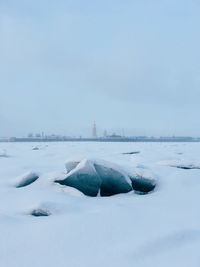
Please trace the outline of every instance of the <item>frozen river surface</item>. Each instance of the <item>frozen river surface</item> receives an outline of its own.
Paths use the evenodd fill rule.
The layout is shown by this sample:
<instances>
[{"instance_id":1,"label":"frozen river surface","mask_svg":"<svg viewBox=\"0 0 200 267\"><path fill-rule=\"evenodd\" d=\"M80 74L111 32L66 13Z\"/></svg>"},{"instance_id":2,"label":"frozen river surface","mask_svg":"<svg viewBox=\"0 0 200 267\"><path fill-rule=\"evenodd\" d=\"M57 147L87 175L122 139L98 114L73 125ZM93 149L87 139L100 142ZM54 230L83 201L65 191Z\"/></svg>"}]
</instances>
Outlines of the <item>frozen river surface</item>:
<instances>
[{"instance_id":1,"label":"frozen river surface","mask_svg":"<svg viewBox=\"0 0 200 267\"><path fill-rule=\"evenodd\" d=\"M190 267L200 267L200 213L199 209L200 197L200 143L72 143L0 143L0 267L101 267ZM103 159L118 165L125 170L156 179L157 187L155 191L146 195L139 195L131 192L110 197L87 197L75 189L58 185L53 182L55 178L65 173L65 160L80 160L85 158ZM15 184L19 176L31 171L39 174L39 179L29 186L16 189ZM29 214L34 210L46 210L49 216L34 217Z\"/></svg>"}]
</instances>

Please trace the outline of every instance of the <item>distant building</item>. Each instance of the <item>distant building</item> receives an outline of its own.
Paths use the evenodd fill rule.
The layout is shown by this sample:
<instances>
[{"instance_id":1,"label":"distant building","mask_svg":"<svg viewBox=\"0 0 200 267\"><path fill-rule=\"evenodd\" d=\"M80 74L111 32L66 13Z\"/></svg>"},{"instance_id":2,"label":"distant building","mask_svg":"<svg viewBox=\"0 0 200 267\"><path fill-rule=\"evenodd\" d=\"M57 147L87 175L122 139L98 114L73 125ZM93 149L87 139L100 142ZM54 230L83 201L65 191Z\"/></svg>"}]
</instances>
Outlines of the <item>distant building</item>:
<instances>
[{"instance_id":1,"label":"distant building","mask_svg":"<svg viewBox=\"0 0 200 267\"><path fill-rule=\"evenodd\" d=\"M115 133L114 133L108 137L112 138L122 138L122 136Z\"/></svg>"},{"instance_id":2,"label":"distant building","mask_svg":"<svg viewBox=\"0 0 200 267\"><path fill-rule=\"evenodd\" d=\"M28 138L33 138L33 134L31 133L29 133L28 136Z\"/></svg>"},{"instance_id":3,"label":"distant building","mask_svg":"<svg viewBox=\"0 0 200 267\"><path fill-rule=\"evenodd\" d=\"M92 136L93 138L97 138L97 132L96 123L94 122L92 130Z\"/></svg>"},{"instance_id":4,"label":"distant building","mask_svg":"<svg viewBox=\"0 0 200 267\"><path fill-rule=\"evenodd\" d=\"M41 138L41 134L39 133L38 133L34 136L37 138Z\"/></svg>"}]
</instances>

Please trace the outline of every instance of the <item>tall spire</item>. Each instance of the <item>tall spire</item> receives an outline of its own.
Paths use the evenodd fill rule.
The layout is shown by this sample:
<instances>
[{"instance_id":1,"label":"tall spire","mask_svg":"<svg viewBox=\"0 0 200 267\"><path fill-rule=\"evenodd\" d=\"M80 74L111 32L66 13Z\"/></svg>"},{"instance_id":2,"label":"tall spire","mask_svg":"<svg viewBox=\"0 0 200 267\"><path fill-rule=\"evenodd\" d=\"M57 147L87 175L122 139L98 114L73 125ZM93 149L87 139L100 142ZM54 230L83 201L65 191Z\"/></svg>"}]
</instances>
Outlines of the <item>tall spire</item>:
<instances>
[{"instance_id":1,"label":"tall spire","mask_svg":"<svg viewBox=\"0 0 200 267\"><path fill-rule=\"evenodd\" d=\"M93 125L92 132L92 136L93 138L97 138L97 131L96 124L95 120Z\"/></svg>"}]
</instances>

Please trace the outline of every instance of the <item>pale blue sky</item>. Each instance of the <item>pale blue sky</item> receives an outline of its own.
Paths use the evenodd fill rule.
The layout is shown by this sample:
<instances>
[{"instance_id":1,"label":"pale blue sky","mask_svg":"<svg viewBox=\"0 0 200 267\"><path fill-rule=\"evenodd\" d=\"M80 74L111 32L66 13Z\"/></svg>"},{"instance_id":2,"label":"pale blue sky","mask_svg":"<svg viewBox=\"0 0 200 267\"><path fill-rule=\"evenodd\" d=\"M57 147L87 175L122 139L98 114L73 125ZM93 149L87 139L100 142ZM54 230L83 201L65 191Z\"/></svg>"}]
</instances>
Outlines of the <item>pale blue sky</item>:
<instances>
[{"instance_id":1,"label":"pale blue sky","mask_svg":"<svg viewBox=\"0 0 200 267\"><path fill-rule=\"evenodd\" d=\"M42 132L64 134L69 135L90 134L91 123L95 119L100 130L119 130L124 129L127 134L164 135L189 135L200 136L200 16L200 2L193 0L145 0L98 0L64 0L0 0L0 7L0 136L7 135L24 135L30 132Z\"/></svg>"}]
</instances>

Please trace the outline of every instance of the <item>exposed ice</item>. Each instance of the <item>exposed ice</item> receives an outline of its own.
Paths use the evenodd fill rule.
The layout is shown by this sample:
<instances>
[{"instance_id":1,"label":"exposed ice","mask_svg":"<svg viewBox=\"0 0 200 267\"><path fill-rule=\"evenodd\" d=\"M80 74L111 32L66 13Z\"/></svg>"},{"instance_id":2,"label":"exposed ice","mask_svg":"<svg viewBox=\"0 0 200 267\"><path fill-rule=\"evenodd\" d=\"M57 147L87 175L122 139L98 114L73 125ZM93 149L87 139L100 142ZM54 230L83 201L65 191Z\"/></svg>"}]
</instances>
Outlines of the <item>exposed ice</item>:
<instances>
[{"instance_id":1,"label":"exposed ice","mask_svg":"<svg viewBox=\"0 0 200 267\"><path fill-rule=\"evenodd\" d=\"M154 190L156 186L156 181L151 179L145 178L141 176L135 176L137 177L130 176L132 183L132 187L136 192L146 194Z\"/></svg>"},{"instance_id":2,"label":"exposed ice","mask_svg":"<svg viewBox=\"0 0 200 267\"><path fill-rule=\"evenodd\" d=\"M48 216L52 214L47 210L42 209L38 208L39 209L35 209L31 211L30 215L34 216L35 217Z\"/></svg>"},{"instance_id":3,"label":"exposed ice","mask_svg":"<svg viewBox=\"0 0 200 267\"><path fill-rule=\"evenodd\" d=\"M24 187L29 185L36 181L39 177L39 174L35 172L28 172L16 178L14 182L16 188Z\"/></svg>"},{"instance_id":4,"label":"exposed ice","mask_svg":"<svg viewBox=\"0 0 200 267\"><path fill-rule=\"evenodd\" d=\"M189 161L181 159L176 159L174 160L169 160L158 162L159 164L168 166L177 168L182 169L188 170L193 169L200 169L200 162L195 159L194 161Z\"/></svg>"},{"instance_id":5,"label":"exposed ice","mask_svg":"<svg viewBox=\"0 0 200 267\"><path fill-rule=\"evenodd\" d=\"M74 187L84 193L85 195L90 196L97 196L101 184L101 180L96 171L93 165L90 161L86 160L84 160L80 163L79 163L77 167L70 172L69 173L63 180L57 180L56 182L62 185L64 185Z\"/></svg>"},{"instance_id":6,"label":"exposed ice","mask_svg":"<svg viewBox=\"0 0 200 267\"><path fill-rule=\"evenodd\" d=\"M125 177L125 175L114 169L103 166L97 163L94 163L94 165L95 169L101 180L100 189L100 195L103 196L111 196L117 194L123 193L127 193L131 191L132 189L131 185L130 184L127 180L128 177Z\"/></svg>"},{"instance_id":7,"label":"exposed ice","mask_svg":"<svg viewBox=\"0 0 200 267\"><path fill-rule=\"evenodd\" d=\"M133 190L138 191L142 193L147 193L151 191L155 188L156 184L155 182L143 177L139 176L136 178L130 177L127 172L123 170L119 167L117 165L113 165L112 163L100 160L90 160L86 159L78 163L78 161L67 162L67 166L68 170L71 170L64 179L58 179L56 182L62 185L74 187L82 192L88 196L97 196L99 192L100 196L110 196L122 193L127 193Z\"/></svg>"},{"instance_id":8,"label":"exposed ice","mask_svg":"<svg viewBox=\"0 0 200 267\"><path fill-rule=\"evenodd\" d=\"M39 150L39 148L40 147L36 146L31 149L33 150Z\"/></svg>"},{"instance_id":9,"label":"exposed ice","mask_svg":"<svg viewBox=\"0 0 200 267\"><path fill-rule=\"evenodd\" d=\"M132 151L134 152L129 152L121 153L124 155L130 155L139 154L141 152L139 151Z\"/></svg>"},{"instance_id":10,"label":"exposed ice","mask_svg":"<svg viewBox=\"0 0 200 267\"><path fill-rule=\"evenodd\" d=\"M171 165L171 167L174 167L187 170L194 169L200 169L200 166L197 166L193 164L188 164L184 165Z\"/></svg>"}]
</instances>

